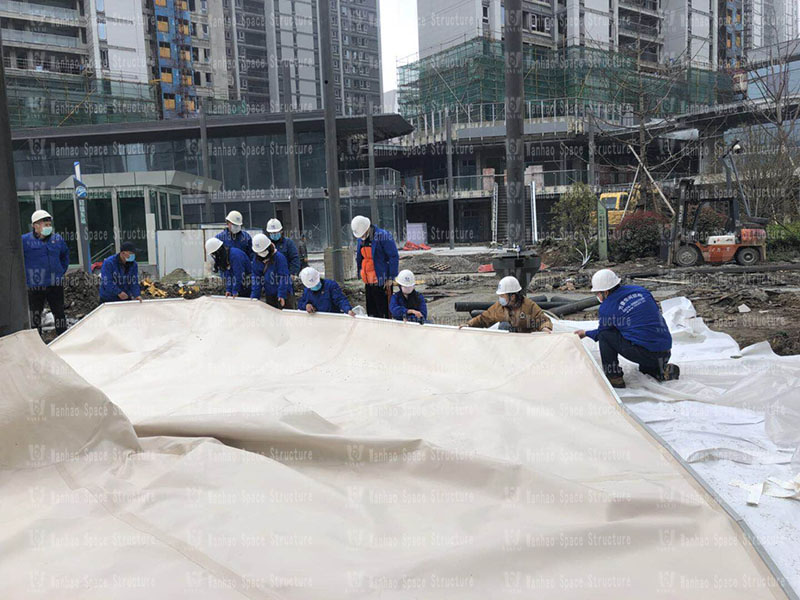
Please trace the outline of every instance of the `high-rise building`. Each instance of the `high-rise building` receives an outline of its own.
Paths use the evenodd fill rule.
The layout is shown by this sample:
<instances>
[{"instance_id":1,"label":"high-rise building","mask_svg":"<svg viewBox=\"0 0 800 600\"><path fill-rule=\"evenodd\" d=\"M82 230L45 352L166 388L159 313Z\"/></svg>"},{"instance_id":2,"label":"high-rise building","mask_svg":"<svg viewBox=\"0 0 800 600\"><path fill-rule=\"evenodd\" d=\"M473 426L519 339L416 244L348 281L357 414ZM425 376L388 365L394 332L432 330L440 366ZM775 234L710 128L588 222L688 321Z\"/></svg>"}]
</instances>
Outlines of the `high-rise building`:
<instances>
[{"instance_id":1,"label":"high-rise building","mask_svg":"<svg viewBox=\"0 0 800 600\"><path fill-rule=\"evenodd\" d=\"M195 114L199 108L198 100L207 97L223 100L228 98L227 75L223 26L224 20L220 3L204 0L154 0L143 4L144 21L146 25L143 35L148 51L148 63L152 82L156 87L163 117L168 118L183 117Z\"/></svg>"},{"instance_id":2,"label":"high-rise building","mask_svg":"<svg viewBox=\"0 0 800 600\"><path fill-rule=\"evenodd\" d=\"M330 0L332 48L320 48L320 42L317 0L222 0L226 15L225 36L228 56L234 66L229 84L230 97L247 103L251 110L267 112L278 111L282 102L284 85L281 63L288 61L291 65L291 94L295 107L306 110L320 109L322 105L321 52L332 52L336 85L337 110L339 114L361 114L371 100L378 111L382 102L380 58L379 14L377 0Z\"/></svg>"},{"instance_id":3,"label":"high-rise building","mask_svg":"<svg viewBox=\"0 0 800 600\"><path fill-rule=\"evenodd\" d=\"M333 54L338 114L363 114L371 101L377 113L382 107L378 0L330 0L332 48L321 48L317 0L31 0L25 3L3 0L0 4L3 34L3 55L14 124L59 124L63 122L98 122L104 120L141 119L143 115L124 114L130 98L140 99L146 118L177 118L195 115L204 102L209 112L223 111L280 112L284 87L282 62L290 62L291 94L296 110L322 109L321 58L323 51ZM81 110L88 116L77 120Z\"/></svg>"},{"instance_id":4,"label":"high-rise building","mask_svg":"<svg viewBox=\"0 0 800 600\"><path fill-rule=\"evenodd\" d=\"M798 38L797 5L797 0L743 0L744 30L744 48L745 54L754 49L766 46L771 46Z\"/></svg>"},{"instance_id":5,"label":"high-rise building","mask_svg":"<svg viewBox=\"0 0 800 600\"><path fill-rule=\"evenodd\" d=\"M717 59L716 44L717 5L715 0L619 0L611 3L606 0L551 0L546 2L525 0L523 4L523 42L528 45L549 48L585 47L636 55L643 68L655 69L662 64L679 63L702 68L715 68ZM478 36L500 40L505 16L503 0L417 0L419 25L420 57L424 58Z\"/></svg>"},{"instance_id":6,"label":"high-rise building","mask_svg":"<svg viewBox=\"0 0 800 600\"><path fill-rule=\"evenodd\" d=\"M148 83L148 72L145 56L141 9L129 0L30 0L24 3L9 0L0 3L0 22L2 26L2 49L11 121L14 126L69 123L87 123L155 116L155 106Z\"/></svg>"}]
</instances>

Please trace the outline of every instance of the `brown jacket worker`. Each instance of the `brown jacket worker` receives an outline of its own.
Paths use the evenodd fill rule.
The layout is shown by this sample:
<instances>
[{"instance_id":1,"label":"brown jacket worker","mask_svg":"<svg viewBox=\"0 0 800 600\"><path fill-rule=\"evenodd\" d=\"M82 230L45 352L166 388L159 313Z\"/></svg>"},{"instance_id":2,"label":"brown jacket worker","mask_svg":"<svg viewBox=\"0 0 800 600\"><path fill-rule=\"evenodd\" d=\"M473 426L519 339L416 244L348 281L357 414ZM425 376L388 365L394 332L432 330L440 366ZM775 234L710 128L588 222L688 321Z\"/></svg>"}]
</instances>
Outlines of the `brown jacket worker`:
<instances>
[{"instance_id":1,"label":"brown jacket worker","mask_svg":"<svg viewBox=\"0 0 800 600\"><path fill-rule=\"evenodd\" d=\"M465 326L483 328L489 327L497 323L508 323L510 332L523 333L529 333L543 331L552 332L552 322L537 304L524 295L519 281L514 276L508 276L500 280L497 290L498 301L481 314L471 319Z\"/></svg>"}]
</instances>

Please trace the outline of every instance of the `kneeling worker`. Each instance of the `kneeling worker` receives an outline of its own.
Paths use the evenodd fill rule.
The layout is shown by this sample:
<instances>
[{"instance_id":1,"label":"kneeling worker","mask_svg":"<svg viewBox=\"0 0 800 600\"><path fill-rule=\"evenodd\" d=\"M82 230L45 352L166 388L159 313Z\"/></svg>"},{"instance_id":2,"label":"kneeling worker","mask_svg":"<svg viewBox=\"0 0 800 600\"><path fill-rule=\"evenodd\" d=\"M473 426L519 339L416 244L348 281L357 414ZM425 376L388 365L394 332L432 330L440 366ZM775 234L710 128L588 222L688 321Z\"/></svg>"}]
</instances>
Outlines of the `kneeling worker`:
<instances>
[{"instance_id":1,"label":"kneeling worker","mask_svg":"<svg viewBox=\"0 0 800 600\"><path fill-rule=\"evenodd\" d=\"M218 237L207 239L206 246L207 254L212 257L214 264L213 270L223 279L226 297L245 297L249 295L248 278L250 274L250 262L244 252L235 246L226 246Z\"/></svg>"},{"instance_id":2,"label":"kneeling worker","mask_svg":"<svg viewBox=\"0 0 800 600\"><path fill-rule=\"evenodd\" d=\"M355 317L352 307L336 281L329 279L322 279L318 271L312 267L307 267L300 271L300 277L305 289L298 303L298 309L307 311L310 315L316 312L329 313L345 313Z\"/></svg>"},{"instance_id":3,"label":"kneeling worker","mask_svg":"<svg viewBox=\"0 0 800 600\"><path fill-rule=\"evenodd\" d=\"M500 280L496 293L498 297L498 301L481 314L473 318L462 326L486 328L498 323L508 323L508 328L511 332L522 333L529 333L543 331L552 332L552 324L550 320L538 305L522 293L522 288L518 280L512 276L507 276Z\"/></svg>"},{"instance_id":4,"label":"kneeling worker","mask_svg":"<svg viewBox=\"0 0 800 600\"><path fill-rule=\"evenodd\" d=\"M103 262L101 270L99 294L101 303L132 300L142 301L138 275L138 265L135 261L135 246L130 242L123 242L120 247L120 252L107 258Z\"/></svg>"},{"instance_id":5,"label":"kneeling worker","mask_svg":"<svg viewBox=\"0 0 800 600\"><path fill-rule=\"evenodd\" d=\"M259 233L253 237L252 249L254 254L252 262L252 290L250 295L251 299L260 299L263 292L267 304L278 309L289 308L286 301L292 292L292 287L288 264L284 255L278 251L273 243L265 234Z\"/></svg>"},{"instance_id":6,"label":"kneeling worker","mask_svg":"<svg viewBox=\"0 0 800 600\"><path fill-rule=\"evenodd\" d=\"M415 276L411 270L403 270L397 276L395 280L400 287L400 291L394 293L390 301L390 311L393 318L399 320L417 322L423 325L427 319L427 308L425 299L422 294L415 290L416 281Z\"/></svg>"},{"instance_id":7,"label":"kneeling worker","mask_svg":"<svg viewBox=\"0 0 800 600\"><path fill-rule=\"evenodd\" d=\"M623 373L618 361L618 354L637 364L640 371L653 377L659 381L677 380L680 373L679 367L668 362L671 355L672 338L658 305L648 290L642 287L633 285L622 285L619 277L610 269L603 269L596 272L592 279L592 291L596 293L600 303L598 329L587 331L580 330L575 332L580 338L589 337L598 343L604 372L614 388L625 388Z\"/></svg>"}]
</instances>

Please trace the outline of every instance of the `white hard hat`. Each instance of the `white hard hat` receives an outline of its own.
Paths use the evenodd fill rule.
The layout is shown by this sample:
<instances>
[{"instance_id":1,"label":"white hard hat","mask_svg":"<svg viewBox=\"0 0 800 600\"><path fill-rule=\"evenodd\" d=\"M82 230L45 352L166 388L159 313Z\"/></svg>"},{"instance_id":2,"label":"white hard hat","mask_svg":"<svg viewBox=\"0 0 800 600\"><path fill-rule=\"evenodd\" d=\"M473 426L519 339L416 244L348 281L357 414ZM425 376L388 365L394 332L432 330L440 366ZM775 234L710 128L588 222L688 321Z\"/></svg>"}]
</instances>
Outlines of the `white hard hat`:
<instances>
[{"instance_id":1,"label":"white hard hat","mask_svg":"<svg viewBox=\"0 0 800 600\"><path fill-rule=\"evenodd\" d=\"M498 295L520 292L522 288L519 282L514 276L508 276L501 279L498 285L496 293Z\"/></svg>"},{"instance_id":2,"label":"white hard hat","mask_svg":"<svg viewBox=\"0 0 800 600\"><path fill-rule=\"evenodd\" d=\"M218 251L223 245L223 242L219 239L215 237L208 239L205 245L207 254L211 255Z\"/></svg>"},{"instance_id":3,"label":"white hard hat","mask_svg":"<svg viewBox=\"0 0 800 600\"><path fill-rule=\"evenodd\" d=\"M616 273L609 269L601 269L594 274L592 278L592 292L601 292L610 290L620 284L621 280Z\"/></svg>"},{"instance_id":4,"label":"white hard hat","mask_svg":"<svg viewBox=\"0 0 800 600\"><path fill-rule=\"evenodd\" d=\"M274 218L269 220L266 227L266 231L269 233L277 233L282 231L283 229L282 223L278 219Z\"/></svg>"},{"instance_id":5,"label":"white hard hat","mask_svg":"<svg viewBox=\"0 0 800 600\"><path fill-rule=\"evenodd\" d=\"M252 248L253 252L257 254L261 254L268 250L272 243L272 242L266 235L262 233L258 233L253 237L252 242Z\"/></svg>"},{"instance_id":6,"label":"white hard hat","mask_svg":"<svg viewBox=\"0 0 800 600\"><path fill-rule=\"evenodd\" d=\"M44 219L52 219L52 216L47 211L43 210L37 210L32 214L31 219L32 224Z\"/></svg>"},{"instance_id":7,"label":"white hard hat","mask_svg":"<svg viewBox=\"0 0 800 600\"><path fill-rule=\"evenodd\" d=\"M312 288L317 285L320 281L320 274L315 268L311 267L306 267L301 270L299 274L302 282L304 286L308 288Z\"/></svg>"},{"instance_id":8,"label":"white hard hat","mask_svg":"<svg viewBox=\"0 0 800 600\"><path fill-rule=\"evenodd\" d=\"M229 212L225 220L232 223L235 225L242 226L243 222L243 218L241 212L234 210Z\"/></svg>"},{"instance_id":9,"label":"white hard hat","mask_svg":"<svg viewBox=\"0 0 800 600\"><path fill-rule=\"evenodd\" d=\"M416 285L416 281L414 273L411 271L406 269L399 272L395 280L398 285L403 286L410 287Z\"/></svg>"},{"instance_id":10,"label":"white hard hat","mask_svg":"<svg viewBox=\"0 0 800 600\"><path fill-rule=\"evenodd\" d=\"M371 225L370 219L364 216L357 216L352 219L351 227L353 234L356 238L361 238L369 229Z\"/></svg>"}]
</instances>

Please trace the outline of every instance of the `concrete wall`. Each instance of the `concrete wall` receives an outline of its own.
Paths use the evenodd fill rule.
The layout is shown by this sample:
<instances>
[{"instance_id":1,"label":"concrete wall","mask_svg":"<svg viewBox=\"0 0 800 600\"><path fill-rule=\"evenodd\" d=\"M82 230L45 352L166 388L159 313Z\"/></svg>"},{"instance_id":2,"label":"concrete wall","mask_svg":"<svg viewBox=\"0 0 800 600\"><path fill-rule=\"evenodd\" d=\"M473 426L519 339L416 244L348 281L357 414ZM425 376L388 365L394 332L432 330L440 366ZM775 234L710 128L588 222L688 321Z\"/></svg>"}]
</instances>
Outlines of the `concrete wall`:
<instances>
[{"instance_id":1,"label":"concrete wall","mask_svg":"<svg viewBox=\"0 0 800 600\"><path fill-rule=\"evenodd\" d=\"M434 54L444 48L450 47L460 42L482 35L482 0L417 0L419 43L419 49L420 59ZM496 27L500 20L500 0L494 0L490 10L490 22L494 21Z\"/></svg>"}]
</instances>

